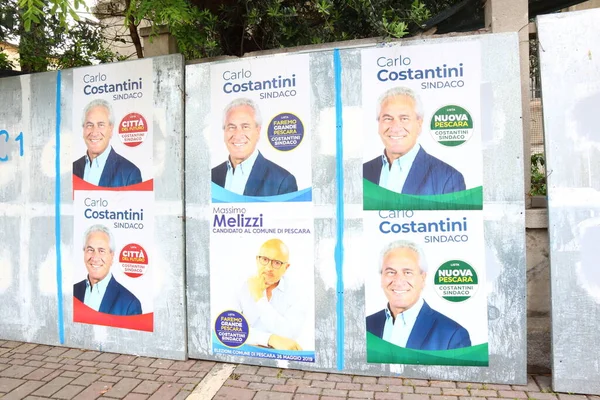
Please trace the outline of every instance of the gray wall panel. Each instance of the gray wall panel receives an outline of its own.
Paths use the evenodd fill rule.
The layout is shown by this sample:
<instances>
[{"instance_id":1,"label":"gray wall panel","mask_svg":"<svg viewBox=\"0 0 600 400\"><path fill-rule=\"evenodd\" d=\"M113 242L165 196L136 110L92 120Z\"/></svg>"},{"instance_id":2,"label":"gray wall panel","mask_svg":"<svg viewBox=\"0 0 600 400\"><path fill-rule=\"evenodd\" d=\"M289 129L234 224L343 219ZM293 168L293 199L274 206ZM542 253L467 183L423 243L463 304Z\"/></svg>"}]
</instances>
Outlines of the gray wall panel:
<instances>
[{"instance_id":1,"label":"gray wall panel","mask_svg":"<svg viewBox=\"0 0 600 400\"><path fill-rule=\"evenodd\" d=\"M400 375L410 377L510 383L526 383L525 331L526 327L524 197L522 161L522 136L519 69L517 35L503 34L441 39L433 41L415 40L405 42L409 44L450 41L477 40L482 43L482 109L486 118L483 135L486 256L488 283L490 367L460 367L385 366L366 363L366 345L363 273L364 266L360 264L360 244L363 236L362 219L362 156L360 150L362 124L356 122L360 118L362 97L361 90L360 49L341 50L343 121L345 227L344 298L344 372L372 375ZM336 280L334 250L337 238L336 191L335 91L333 69L333 51L315 49L310 55L314 135L312 139L313 189L315 212L315 231L316 361L314 365L275 362L267 360L212 355L210 343L208 253L210 186L206 114L210 113L209 95L210 85L209 64L186 65L187 98L186 121L187 132L202 131L203 135L188 135L186 153L187 234L189 342L190 357L273 366L283 366L336 372L338 368L336 317Z\"/></svg>"},{"instance_id":2,"label":"gray wall panel","mask_svg":"<svg viewBox=\"0 0 600 400\"><path fill-rule=\"evenodd\" d=\"M540 47L540 62L542 86L548 195L552 307L552 358L553 388L558 391L600 394L600 369L598 353L595 349L600 339L598 324L600 317L600 274L598 270L598 244L600 240L600 221L597 216L600 209L600 141L596 120L600 102L600 65L598 61L600 49L598 20L600 16L600 9L538 17L537 21Z\"/></svg>"}]
</instances>

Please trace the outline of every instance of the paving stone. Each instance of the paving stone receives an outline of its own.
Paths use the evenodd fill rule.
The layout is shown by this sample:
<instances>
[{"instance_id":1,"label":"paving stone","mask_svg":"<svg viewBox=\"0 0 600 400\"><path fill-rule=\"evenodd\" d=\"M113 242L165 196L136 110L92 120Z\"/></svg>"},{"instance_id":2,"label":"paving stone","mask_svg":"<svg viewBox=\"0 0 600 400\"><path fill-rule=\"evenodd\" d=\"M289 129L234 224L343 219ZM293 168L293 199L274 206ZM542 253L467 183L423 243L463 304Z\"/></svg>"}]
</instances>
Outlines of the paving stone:
<instances>
[{"instance_id":1,"label":"paving stone","mask_svg":"<svg viewBox=\"0 0 600 400\"><path fill-rule=\"evenodd\" d=\"M9 392L18 387L24 383L25 383L25 380L18 379L12 378L0 378L0 392Z\"/></svg>"},{"instance_id":2,"label":"paving stone","mask_svg":"<svg viewBox=\"0 0 600 400\"><path fill-rule=\"evenodd\" d=\"M97 373L101 375L103 375L116 376L119 371L111 369L101 369L99 370L95 368L93 368L91 372L92 373ZM81 372L82 370L83 369L78 370ZM87 368L89 367L84 367Z\"/></svg>"},{"instance_id":3,"label":"paving stone","mask_svg":"<svg viewBox=\"0 0 600 400\"><path fill-rule=\"evenodd\" d=\"M205 361L198 361L189 369L192 371L210 371L216 364L215 362Z\"/></svg>"},{"instance_id":4,"label":"paving stone","mask_svg":"<svg viewBox=\"0 0 600 400\"><path fill-rule=\"evenodd\" d=\"M84 351L84 352L75 358L82 360L90 361L94 359L100 355L102 353L95 351Z\"/></svg>"},{"instance_id":5,"label":"paving stone","mask_svg":"<svg viewBox=\"0 0 600 400\"><path fill-rule=\"evenodd\" d=\"M303 377L304 379L313 380L318 380L325 381L327 378L327 373L310 372L306 372Z\"/></svg>"},{"instance_id":6,"label":"paving stone","mask_svg":"<svg viewBox=\"0 0 600 400\"><path fill-rule=\"evenodd\" d=\"M530 399L543 400L556 400L558 396L554 393L534 392L527 392L528 396Z\"/></svg>"},{"instance_id":7,"label":"paving stone","mask_svg":"<svg viewBox=\"0 0 600 400\"><path fill-rule=\"evenodd\" d=\"M123 378L112 387L105 395L106 397L117 398L123 398L137 386L138 386L141 381L138 379L127 378Z\"/></svg>"},{"instance_id":8,"label":"paving stone","mask_svg":"<svg viewBox=\"0 0 600 400\"><path fill-rule=\"evenodd\" d=\"M584 395L572 395L568 394L558 393L558 398L561 400L587 400L587 397Z\"/></svg>"},{"instance_id":9,"label":"paving stone","mask_svg":"<svg viewBox=\"0 0 600 400\"><path fill-rule=\"evenodd\" d=\"M366 391L349 391L348 396L349 394L349 398L369 399L374 399L374 393L376 392Z\"/></svg>"},{"instance_id":10,"label":"paving stone","mask_svg":"<svg viewBox=\"0 0 600 400\"><path fill-rule=\"evenodd\" d=\"M404 381L400 378L395 378L379 377L377 383L384 385L393 386L402 386Z\"/></svg>"},{"instance_id":11,"label":"paving stone","mask_svg":"<svg viewBox=\"0 0 600 400\"><path fill-rule=\"evenodd\" d=\"M178 383L187 384L191 384L195 386L196 385L202 381L202 378L192 377L183 377L178 380Z\"/></svg>"},{"instance_id":12,"label":"paving stone","mask_svg":"<svg viewBox=\"0 0 600 400\"><path fill-rule=\"evenodd\" d=\"M312 387L297 387L296 391L297 395L298 393L303 394L313 394L317 395L321 394L323 389L322 388Z\"/></svg>"},{"instance_id":13,"label":"paving stone","mask_svg":"<svg viewBox=\"0 0 600 400\"><path fill-rule=\"evenodd\" d=\"M437 387L415 387L415 393L420 394L440 395L441 395L442 391L441 388Z\"/></svg>"},{"instance_id":14,"label":"paving stone","mask_svg":"<svg viewBox=\"0 0 600 400\"><path fill-rule=\"evenodd\" d=\"M37 345L37 346L29 351L28 354L33 355L40 356L45 354L45 353L53 348L52 346L42 345Z\"/></svg>"},{"instance_id":15,"label":"paving stone","mask_svg":"<svg viewBox=\"0 0 600 400\"><path fill-rule=\"evenodd\" d=\"M553 390L552 389L552 381L550 376L540 375L538 375L533 377L540 389L539 391L541 392L545 392Z\"/></svg>"},{"instance_id":16,"label":"paving stone","mask_svg":"<svg viewBox=\"0 0 600 400\"><path fill-rule=\"evenodd\" d=\"M355 383L342 382L338 382L335 387L336 389L347 390L361 390L361 384ZM386 388L385 386L382 387Z\"/></svg>"},{"instance_id":17,"label":"paving stone","mask_svg":"<svg viewBox=\"0 0 600 400\"><path fill-rule=\"evenodd\" d=\"M24 377L24 379L29 380L41 380L49 375L54 372L58 368L37 368L29 374Z\"/></svg>"},{"instance_id":18,"label":"paving stone","mask_svg":"<svg viewBox=\"0 0 600 400\"><path fill-rule=\"evenodd\" d=\"M173 376L178 371L166 369L157 369L154 374L158 375Z\"/></svg>"},{"instance_id":19,"label":"paving stone","mask_svg":"<svg viewBox=\"0 0 600 400\"><path fill-rule=\"evenodd\" d=\"M64 371L60 376L72 378L77 378L83 374L78 372L72 371Z\"/></svg>"},{"instance_id":20,"label":"paving stone","mask_svg":"<svg viewBox=\"0 0 600 400\"><path fill-rule=\"evenodd\" d=\"M101 376L99 379L99 381L108 382L114 384L121 380L122 378L123 377L111 376Z\"/></svg>"},{"instance_id":21,"label":"paving stone","mask_svg":"<svg viewBox=\"0 0 600 400\"><path fill-rule=\"evenodd\" d=\"M9 359L8 363L12 365L24 365L26 364L28 360L24 359L16 359L12 358L10 359Z\"/></svg>"},{"instance_id":22,"label":"paving stone","mask_svg":"<svg viewBox=\"0 0 600 400\"><path fill-rule=\"evenodd\" d=\"M68 385L61 389L52 396L54 398L69 400L76 396L76 395L81 392L86 388L82 386Z\"/></svg>"},{"instance_id":23,"label":"paving stone","mask_svg":"<svg viewBox=\"0 0 600 400\"><path fill-rule=\"evenodd\" d=\"M132 371L142 373L153 374L157 369L155 368L141 367L137 367Z\"/></svg>"},{"instance_id":24,"label":"paving stone","mask_svg":"<svg viewBox=\"0 0 600 400\"><path fill-rule=\"evenodd\" d=\"M319 398L319 396L317 395L305 394L296 394L293 396L293 400L318 400Z\"/></svg>"},{"instance_id":25,"label":"paving stone","mask_svg":"<svg viewBox=\"0 0 600 400\"><path fill-rule=\"evenodd\" d=\"M42 354L49 357L56 357L60 356L65 353L70 349L66 348L58 347L54 347L49 350L46 352Z\"/></svg>"},{"instance_id":26,"label":"paving stone","mask_svg":"<svg viewBox=\"0 0 600 400\"><path fill-rule=\"evenodd\" d=\"M334 389L336 384L336 382L324 381L310 381L310 385L308 386L315 387L325 389ZM290 384L289 380L288 379L288 384ZM298 381L304 381L302 380L295 380ZM303 385L298 385L301 386Z\"/></svg>"},{"instance_id":27,"label":"paving stone","mask_svg":"<svg viewBox=\"0 0 600 400\"><path fill-rule=\"evenodd\" d=\"M188 360L186 361L177 361L172 364L169 368L169 369L179 371L187 371L197 362L194 360Z\"/></svg>"},{"instance_id":28,"label":"paving stone","mask_svg":"<svg viewBox=\"0 0 600 400\"><path fill-rule=\"evenodd\" d=\"M80 367L76 365L64 365L60 368L63 370L68 371L77 371L82 367Z\"/></svg>"},{"instance_id":29,"label":"paving stone","mask_svg":"<svg viewBox=\"0 0 600 400\"><path fill-rule=\"evenodd\" d=\"M387 385L375 384L363 384L362 386L362 390L365 391L374 391L383 392L387 391L388 387ZM426 389L430 389L432 388L428 388Z\"/></svg>"},{"instance_id":30,"label":"paving stone","mask_svg":"<svg viewBox=\"0 0 600 400\"><path fill-rule=\"evenodd\" d=\"M10 341L3 343L2 347L8 348L12 348L12 349L16 348L22 344L22 342Z\"/></svg>"},{"instance_id":31,"label":"paving stone","mask_svg":"<svg viewBox=\"0 0 600 400\"><path fill-rule=\"evenodd\" d=\"M10 364L4 364L0 363L0 371L4 370L5 369L10 367Z\"/></svg>"},{"instance_id":32,"label":"paving stone","mask_svg":"<svg viewBox=\"0 0 600 400\"><path fill-rule=\"evenodd\" d=\"M273 385L263 383L255 382L250 382L247 387L248 389L260 391L270 391Z\"/></svg>"},{"instance_id":33,"label":"paving stone","mask_svg":"<svg viewBox=\"0 0 600 400\"><path fill-rule=\"evenodd\" d=\"M177 380L181 379L179 377L171 376L166 376L162 375L157 378L157 381L162 382L167 382L174 383L179 381Z\"/></svg>"},{"instance_id":34,"label":"paving stone","mask_svg":"<svg viewBox=\"0 0 600 400\"><path fill-rule=\"evenodd\" d=\"M26 359L30 356L28 354L24 353L13 353L10 357L10 358L15 359Z\"/></svg>"},{"instance_id":35,"label":"paving stone","mask_svg":"<svg viewBox=\"0 0 600 400\"><path fill-rule=\"evenodd\" d=\"M404 385L415 386L429 386L429 381L420 379L404 379Z\"/></svg>"},{"instance_id":36,"label":"paving stone","mask_svg":"<svg viewBox=\"0 0 600 400\"><path fill-rule=\"evenodd\" d=\"M25 366L29 366L33 367L38 368L44 365L45 363L41 361L31 360L25 364Z\"/></svg>"},{"instance_id":37,"label":"paving stone","mask_svg":"<svg viewBox=\"0 0 600 400\"><path fill-rule=\"evenodd\" d=\"M347 390L331 389L323 389L322 394L324 396L332 396L343 397L347 397L348 393L348 391Z\"/></svg>"},{"instance_id":38,"label":"paving stone","mask_svg":"<svg viewBox=\"0 0 600 400\"><path fill-rule=\"evenodd\" d=\"M83 367L95 367L97 364L97 362L85 360L82 360L77 364Z\"/></svg>"},{"instance_id":39,"label":"paving stone","mask_svg":"<svg viewBox=\"0 0 600 400\"><path fill-rule=\"evenodd\" d=\"M247 365L239 365L234 369L234 373L238 375L251 374L255 374L258 370L259 367Z\"/></svg>"},{"instance_id":40,"label":"paving stone","mask_svg":"<svg viewBox=\"0 0 600 400\"><path fill-rule=\"evenodd\" d=\"M262 381L263 383L267 383L275 385L283 385L286 383L287 379L283 378L271 377L264 377Z\"/></svg>"},{"instance_id":41,"label":"paving stone","mask_svg":"<svg viewBox=\"0 0 600 400\"><path fill-rule=\"evenodd\" d=\"M157 375L141 373L135 378L142 380L156 380L159 376Z\"/></svg>"},{"instance_id":42,"label":"paving stone","mask_svg":"<svg viewBox=\"0 0 600 400\"><path fill-rule=\"evenodd\" d=\"M87 373L83 373L85 374L82 374L78 377L70 384L74 385L78 385L86 387L90 385L101 377L101 375L97 374ZM60 375L63 376L65 375Z\"/></svg>"},{"instance_id":43,"label":"paving stone","mask_svg":"<svg viewBox=\"0 0 600 400\"><path fill-rule=\"evenodd\" d=\"M290 393L295 393L298 388L298 386L288 385L273 385L272 389L270 390L274 391Z\"/></svg>"},{"instance_id":44,"label":"paving stone","mask_svg":"<svg viewBox=\"0 0 600 400\"><path fill-rule=\"evenodd\" d=\"M3 400L20 400L24 398L31 393L36 390L40 387L45 384L45 382L37 381L28 381L26 382L2 397Z\"/></svg>"},{"instance_id":45,"label":"paving stone","mask_svg":"<svg viewBox=\"0 0 600 400\"><path fill-rule=\"evenodd\" d=\"M457 386L456 382L450 381L441 381L431 380L430 382L430 386L432 387L451 388L456 388Z\"/></svg>"},{"instance_id":46,"label":"paving stone","mask_svg":"<svg viewBox=\"0 0 600 400\"><path fill-rule=\"evenodd\" d=\"M13 365L1 371L0 372L0 377L12 378L16 378L18 379L23 377L33 372L37 368L17 365Z\"/></svg>"},{"instance_id":47,"label":"paving stone","mask_svg":"<svg viewBox=\"0 0 600 400\"><path fill-rule=\"evenodd\" d=\"M117 355L119 356L112 360L112 363L119 364L129 364L134 361L137 357L138 356L130 355Z\"/></svg>"},{"instance_id":48,"label":"paving stone","mask_svg":"<svg viewBox=\"0 0 600 400\"><path fill-rule=\"evenodd\" d=\"M151 395L152 394L160 387L162 386L162 383L153 381L142 381L138 386L133 389L133 392Z\"/></svg>"},{"instance_id":49,"label":"paving stone","mask_svg":"<svg viewBox=\"0 0 600 400\"><path fill-rule=\"evenodd\" d=\"M98 362L95 366L96 368L105 369L112 369L116 367L118 365L113 363L107 362Z\"/></svg>"},{"instance_id":50,"label":"paving stone","mask_svg":"<svg viewBox=\"0 0 600 400\"><path fill-rule=\"evenodd\" d=\"M262 382L262 378L261 376L246 374L238 376L238 380L242 381L253 382Z\"/></svg>"},{"instance_id":51,"label":"paving stone","mask_svg":"<svg viewBox=\"0 0 600 400\"><path fill-rule=\"evenodd\" d=\"M535 392L539 392L540 388L539 387L535 381L532 376L528 376L528 378L527 385L511 385L512 389L515 390L519 390L528 392L530 391Z\"/></svg>"},{"instance_id":52,"label":"paving stone","mask_svg":"<svg viewBox=\"0 0 600 400\"><path fill-rule=\"evenodd\" d=\"M175 362L171 360L157 359L157 360L153 362L149 367L163 369L167 369Z\"/></svg>"},{"instance_id":53,"label":"paving stone","mask_svg":"<svg viewBox=\"0 0 600 400\"><path fill-rule=\"evenodd\" d=\"M83 351L76 349L69 349L69 350L62 354L61 357L73 359L79 357L82 353L83 355Z\"/></svg>"},{"instance_id":54,"label":"paving stone","mask_svg":"<svg viewBox=\"0 0 600 400\"><path fill-rule=\"evenodd\" d=\"M258 392L254 398L254 400L292 400L293 396L294 395L290 393L272 392Z\"/></svg>"},{"instance_id":55,"label":"paving stone","mask_svg":"<svg viewBox=\"0 0 600 400\"><path fill-rule=\"evenodd\" d=\"M64 365L70 365L74 366L78 365L81 360L74 358L64 358L59 361Z\"/></svg>"},{"instance_id":56,"label":"paving stone","mask_svg":"<svg viewBox=\"0 0 600 400\"><path fill-rule=\"evenodd\" d=\"M36 396L44 396L49 397L70 383L74 379L66 377L56 377L42 386L34 392L32 394Z\"/></svg>"},{"instance_id":57,"label":"paving stone","mask_svg":"<svg viewBox=\"0 0 600 400\"><path fill-rule=\"evenodd\" d=\"M47 382L49 382L57 377L61 376L63 372L63 370L56 370L51 373L43 378L42 381Z\"/></svg>"},{"instance_id":58,"label":"paving stone","mask_svg":"<svg viewBox=\"0 0 600 400\"><path fill-rule=\"evenodd\" d=\"M333 374L328 374L327 379L328 381L337 382L346 382L350 383L352 379L352 377L347 375Z\"/></svg>"},{"instance_id":59,"label":"paving stone","mask_svg":"<svg viewBox=\"0 0 600 400\"><path fill-rule=\"evenodd\" d=\"M421 394L413 394L407 393L409 394L403 394L402 397L403 400L429 400L429 395Z\"/></svg>"},{"instance_id":60,"label":"paving stone","mask_svg":"<svg viewBox=\"0 0 600 400\"><path fill-rule=\"evenodd\" d=\"M189 383L190 384L185 384L182 389L190 392L194 390L196 386L197 385L193 384Z\"/></svg>"},{"instance_id":61,"label":"paving stone","mask_svg":"<svg viewBox=\"0 0 600 400\"><path fill-rule=\"evenodd\" d=\"M399 400L401 395L400 395L397 393L380 392L376 392L375 395L375 399L378 400Z\"/></svg>"},{"instance_id":62,"label":"paving stone","mask_svg":"<svg viewBox=\"0 0 600 400\"><path fill-rule=\"evenodd\" d=\"M132 371L117 371L119 372L115 375L121 377L134 378L138 378L136 377L140 374L139 373Z\"/></svg>"},{"instance_id":63,"label":"paving stone","mask_svg":"<svg viewBox=\"0 0 600 400\"><path fill-rule=\"evenodd\" d=\"M183 385L176 383L164 383L148 400L169 400L174 398L182 387Z\"/></svg>"},{"instance_id":64,"label":"paving stone","mask_svg":"<svg viewBox=\"0 0 600 400\"><path fill-rule=\"evenodd\" d=\"M48 358L42 355L33 354L29 354L28 359L29 360L42 361Z\"/></svg>"},{"instance_id":65,"label":"paving stone","mask_svg":"<svg viewBox=\"0 0 600 400\"><path fill-rule=\"evenodd\" d=\"M129 364L142 367L147 367L157 360L154 358L142 357L138 357L131 362Z\"/></svg>"},{"instance_id":66,"label":"paving stone","mask_svg":"<svg viewBox=\"0 0 600 400\"><path fill-rule=\"evenodd\" d=\"M226 386L228 386L240 388L245 388L248 386L249 382L245 381L235 380L231 379L227 379L224 383L223 385Z\"/></svg>"},{"instance_id":67,"label":"paving stone","mask_svg":"<svg viewBox=\"0 0 600 400\"><path fill-rule=\"evenodd\" d=\"M113 368L116 370L125 371L134 371L137 367L133 365L117 365Z\"/></svg>"},{"instance_id":68,"label":"paving stone","mask_svg":"<svg viewBox=\"0 0 600 400\"><path fill-rule=\"evenodd\" d=\"M450 388L442 388L442 392L444 395L457 396L470 396L470 392L466 389Z\"/></svg>"},{"instance_id":69,"label":"paving stone","mask_svg":"<svg viewBox=\"0 0 600 400\"><path fill-rule=\"evenodd\" d=\"M130 393L123 399L126 400L145 400L150 396L148 395L136 393Z\"/></svg>"},{"instance_id":70,"label":"paving stone","mask_svg":"<svg viewBox=\"0 0 600 400\"><path fill-rule=\"evenodd\" d=\"M295 370L287 370L283 369L280 375L280 377L285 378L301 378L303 377L305 373L303 371Z\"/></svg>"},{"instance_id":71,"label":"paving stone","mask_svg":"<svg viewBox=\"0 0 600 400\"><path fill-rule=\"evenodd\" d=\"M498 393L499 397L507 398L520 399L527 399L528 397L526 393L522 391L518 391L510 390L511 391L505 390L506 391L500 390Z\"/></svg>"},{"instance_id":72,"label":"paving stone","mask_svg":"<svg viewBox=\"0 0 600 400\"><path fill-rule=\"evenodd\" d=\"M95 362L107 362L109 363L119 356L119 354L111 353L103 353L94 359Z\"/></svg>"},{"instance_id":73,"label":"paving stone","mask_svg":"<svg viewBox=\"0 0 600 400\"><path fill-rule=\"evenodd\" d=\"M485 384L486 389L494 390L498 391L499 390L511 390L511 386L509 385L495 384L491 384L487 383L489 384Z\"/></svg>"},{"instance_id":74,"label":"paving stone","mask_svg":"<svg viewBox=\"0 0 600 400\"><path fill-rule=\"evenodd\" d=\"M29 343L24 343L19 346L13 349L12 352L15 353L27 353L32 350L38 346L37 344Z\"/></svg>"},{"instance_id":75,"label":"paving stone","mask_svg":"<svg viewBox=\"0 0 600 400\"><path fill-rule=\"evenodd\" d=\"M388 386L388 392L401 393L405 393L410 394L414 393L414 388L411 386L395 386L391 385L393 386Z\"/></svg>"},{"instance_id":76,"label":"paving stone","mask_svg":"<svg viewBox=\"0 0 600 400\"><path fill-rule=\"evenodd\" d=\"M222 386L218 391L213 398L213 400L251 400L254 396L256 392L252 390L247 389L228 386Z\"/></svg>"},{"instance_id":77,"label":"paving stone","mask_svg":"<svg viewBox=\"0 0 600 400\"><path fill-rule=\"evenodd\" d=\"M277 368L265 367L260 367L256 374L262 376L278 377L281 373L281 369Z\"/></svg>"},{"instance_id":78,"label":"paving stone","mask_svg":"<svg viewBox=\"0 0 600 400\"><path fill-rule=\"evenodd\" d=\"M177 372L173 375L176 377L195 377L197 373L198 372L192 371L175 371Z\"/></svg>"},{"instance_id":79,"label":"paving stone","mask_svg":"<svg viewBox=\"0 0 600 400\"><path fill-rule=\"evenodd\" d=\"M497 391L493 390L479 389L474 389L470 391L472 397L497 397Z\"/></svg>"},{"instance_id":80,"label":"paving stone","mask_svg":"<svg viewBox=\"0 0 600 400\"><path fill-rule=\"evenodd\" d=\"M84 390L74 397L74 400L91 400L95 399L111 390L112 385L110 383L102 382L96 382L91 385L84 389Z\"/></svg>"},{"instance_id":81,"label":"paving stone","mask_svg":"<svg viewBox=\"0 0 600 400\"><path fill-rule=\"evenodd\" d=\"M352 381L352 382L357 383L376 384L377 382L377 378L375 377L355 376L353 376Z\"/></svg>"}]
</instances>

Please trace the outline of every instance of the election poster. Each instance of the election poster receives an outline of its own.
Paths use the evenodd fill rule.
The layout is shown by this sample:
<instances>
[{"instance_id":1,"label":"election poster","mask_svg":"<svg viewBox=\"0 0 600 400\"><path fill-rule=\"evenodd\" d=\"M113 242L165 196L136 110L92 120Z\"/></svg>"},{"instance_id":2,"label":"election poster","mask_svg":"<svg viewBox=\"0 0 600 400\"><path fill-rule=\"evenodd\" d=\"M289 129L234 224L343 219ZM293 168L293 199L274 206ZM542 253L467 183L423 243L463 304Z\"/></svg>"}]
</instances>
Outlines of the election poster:
<instances>
[{"instance_id":1,"label":"election poster","mask_svg":"<svg viewBox=\"0 0 600 400\"><path fill-rule=\"evenodd\" d=\"M73 70L73 173L74 253L73 318L75 322L153 332L153 294L147 289L153 287L154 190L153 185L153 80L152 59L131 62L82 68Z\"/></svg>"},{"instance_id":2,"label":"election poster","mask_svg":"<svg viewBox=\"0 0 600 400\"><path fill-rule=\"evenodd\" d=\"M307 55L278 55L271 57L213 64L210 69L211 79L211 194L210 275L212 352L216 354L287 361L315 362L314 299L314 225L311 180L311 130L309 64Z\"/></svg>"},{"instance_id":3,"label":"election poster","mask_svg":"<svg viewBox=\"0 0 600 400\"><path fill-rule=\"evenodd\" d=\"M365 302L367 337L367 363L478 366L488 366L488 360L486 276L483 231L483 216L481 211L452 211L396 210L392 211L369 211L369 218L364 218L365 242L363 249L363 264L371 267L365 272Z\"/></svg>"},{"instance_id":4,"label":"election poster","mask_svg":"<svg viewBox=\"0 0 600 400\"><path fill-rule=\"evenodd\" d=\"M481 76L480 43L472 42L435 44L414 46L390 46L366 49L361 52L364 135L363 166L363 206L365 210L481 210L483 205L480 92Z\"/></svg>"}]
</instances>

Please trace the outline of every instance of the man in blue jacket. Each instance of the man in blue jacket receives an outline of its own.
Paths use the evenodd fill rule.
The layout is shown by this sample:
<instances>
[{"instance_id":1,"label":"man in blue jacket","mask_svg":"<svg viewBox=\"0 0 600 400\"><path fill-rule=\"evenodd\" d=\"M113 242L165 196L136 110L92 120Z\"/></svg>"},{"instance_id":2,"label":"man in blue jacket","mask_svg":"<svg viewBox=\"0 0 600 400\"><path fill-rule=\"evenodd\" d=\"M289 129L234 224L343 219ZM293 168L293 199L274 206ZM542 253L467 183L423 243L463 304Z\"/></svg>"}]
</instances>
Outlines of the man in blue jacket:
<instances>
[{"instance_id":1,"label":"man in blue jacket","mask_svg":"<svg viewBox=\"0 0 600 400\"><path fill-rule=\"evenodd\" d=\"M469 334L460 324L433 309L422 299L421 295L426 279L427 265L421 249L414 243L407 241L400 240L391 243L383 249L380 265L381 286L388 300L387 306L382 310L366 318L367 331L380 338L401 347L422 350L448 350L471 346Z\"/></svg>"},{"instance_id":2,"label":"man in blue jacket","mask_svg":"<svg viewBox=\"0 0 600 400\"><path fill-rule=\"evenodd\" d=\"M224 141L229 153L228 160L213 168L211 172L212 182L234 193L247 196L268 196L279 195L297 191L297 185L295 177L285 169L265 158L256 147L259 139L262 126L262 120L259 108L253 100L246 98L239 98L234 100L225 107L223 121Z\"/></svg>"},{"instance_id":3,"label":"man in blue jacket","mask_svg":"<svg viewBox=\"0 0 600 400\"><path fill-rule=\"evenodd\" d=\"M92 101L85 107L83 117L83 138L87 147L87 151L85 155L73 163L73 174L78 177L94 185L104 187L121 187L142 183L141 173L138 167L128 160L115 152L110 143L114 127L114 114L110 103L100 98Z\"/></svg>"},{"instance_id":4,"label":"man in blue jacket","mask_svg":"<svg viewBox=\"0 0 600 400\"><path fill-rule=\"evenodd\" d=\"M398 193L416 195L436 195L450 193L465 190L464 176L454 168L433 156L429 155L417 142L422 129L423 119L423 107L420 99L416 93L407 87L395 87L383 93L378 102L377 117L379 135L384 145L384 153L363 164L363 177L368 180L382 187Z\"/></svg>"},{"instance_id":5,"label":"man in blue jacket","mask_svg":"<svg viewBox=\"0 0 600 400\"><path fill-rule=\"evenodd\" d=\"M141 302L129 290L116 281L110 270L113 262L115 245L113 236L109 229L103 225L99 224L90 227L85 233L84 260L88 274L87 278L73 286L73 296L87 306L96 311L109 314L122 316L142 314Z\"/></svg>"}]
</instances>

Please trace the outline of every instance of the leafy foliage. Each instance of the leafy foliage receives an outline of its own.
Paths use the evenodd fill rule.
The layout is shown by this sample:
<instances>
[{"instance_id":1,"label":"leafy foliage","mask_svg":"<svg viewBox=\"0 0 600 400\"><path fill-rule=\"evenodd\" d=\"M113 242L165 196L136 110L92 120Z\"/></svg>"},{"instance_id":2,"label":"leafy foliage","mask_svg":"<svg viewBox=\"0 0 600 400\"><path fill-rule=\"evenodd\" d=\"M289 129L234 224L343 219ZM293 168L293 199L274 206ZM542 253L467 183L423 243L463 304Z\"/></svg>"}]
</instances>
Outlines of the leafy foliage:
<instances>
[{"instance_id":1,"label":"leafy foliage","mask_svg":"<svg viewBox=\"0 0 600 400\"><path fill-rule=\"evenodd\" d=\"M39 0L32 0L32 7L39 8L44 13L42 17L30 18L29 23L25 16L32 10L23 10L18 7L25 0L9 0L4 3L3 8L5 15L13 15L11 19L5 18L3 24L3 39L19 39L19 50L21 70L25 72L37 72L60 68L69 68L90 65L94 62L108 62L114 60L114 55L104 47L101 35L101 27L88 21L73 20L67 25L58 15L53 13L54 8L60 8L60 12L69 12L71 6L58 5L56 0L51 0L46 3Z\"/></svg>"},{"instance_id":2,"label":"leafy foliage","mask_svg":"<svg viewBox=\"0 0 600 400\"><path fill-rule=\"evenodd\" d=\"M539 195L544 196L547 194L547 189L545 167L545 159L543 153L536 153L531 156L531 184L530 195L535 196Z\"/></svg>"}]
</instances>

